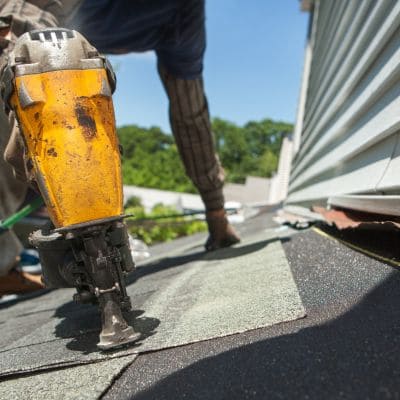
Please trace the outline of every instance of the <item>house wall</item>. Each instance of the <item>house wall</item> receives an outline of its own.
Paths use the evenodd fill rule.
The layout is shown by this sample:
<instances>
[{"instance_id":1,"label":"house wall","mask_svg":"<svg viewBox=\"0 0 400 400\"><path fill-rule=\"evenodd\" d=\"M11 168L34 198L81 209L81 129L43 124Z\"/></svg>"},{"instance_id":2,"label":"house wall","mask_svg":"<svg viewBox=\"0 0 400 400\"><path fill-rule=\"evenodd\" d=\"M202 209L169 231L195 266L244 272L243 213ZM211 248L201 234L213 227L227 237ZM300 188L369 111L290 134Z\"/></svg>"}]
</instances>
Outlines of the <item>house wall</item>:
<instances>
[{"instance_id":1,"label":"house wall","mask_svg":"<svg viewBox=\"0 0 400 400\"><path fill-rule=\"evenodd\" d=\"M287 203L308 206L315 204L325 204L353 194L357 204L357 196L374 195L378 202L389 195L400 196L400 2L395 0L316 0L307 2L311 20L305 52L305 65L295 132L295 151L291 173Z\"/></svg>"}]
</instances>

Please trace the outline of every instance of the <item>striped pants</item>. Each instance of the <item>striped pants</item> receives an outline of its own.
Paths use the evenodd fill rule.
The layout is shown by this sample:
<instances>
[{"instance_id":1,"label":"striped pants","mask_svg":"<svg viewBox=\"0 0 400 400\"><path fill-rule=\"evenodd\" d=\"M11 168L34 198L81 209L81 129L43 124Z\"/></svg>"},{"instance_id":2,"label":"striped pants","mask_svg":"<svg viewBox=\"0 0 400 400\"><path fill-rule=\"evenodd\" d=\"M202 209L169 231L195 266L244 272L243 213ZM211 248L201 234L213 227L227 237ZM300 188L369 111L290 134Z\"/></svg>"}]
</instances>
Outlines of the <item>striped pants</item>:
<instances>
[{"instance_id":1,"label":"striped pants","mask_svg":"<svg viewBox=\"0 0 400 400\"><path fill-rule=\"evenodd\" d=\"M222 190L224 179L224 172L215 151L214 138L212 134L207 102L204 92L203 82L202 78L187 80L176 78L159 66L159 73L169 99L169 114L172 131L187 174L199 191L207 210L223 209L224 201Z\"/></svg>"}]
</instances>

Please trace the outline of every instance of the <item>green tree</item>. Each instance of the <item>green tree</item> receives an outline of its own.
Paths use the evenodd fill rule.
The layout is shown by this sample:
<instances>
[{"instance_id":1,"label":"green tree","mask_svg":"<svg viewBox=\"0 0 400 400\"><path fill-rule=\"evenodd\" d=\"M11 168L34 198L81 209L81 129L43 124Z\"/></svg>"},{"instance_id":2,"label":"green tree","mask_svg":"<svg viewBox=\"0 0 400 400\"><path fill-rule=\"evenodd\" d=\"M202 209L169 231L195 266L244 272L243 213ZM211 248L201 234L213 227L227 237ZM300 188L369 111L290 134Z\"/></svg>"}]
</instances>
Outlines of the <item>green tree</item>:
<instances>
[{"instance_id":1,"label":"green tree","mask_svg":"<svg viewBox=\"0 0 400 400\"><path fill-rule=\"evenodd\" d=\"M254 121L250 121L242 127L216 117L212 122L212 127L215 135L217 148L223 165L227 173L227 181L242 183L248 175L270 177L277 169L279 153L283 137L291 132L294 127L290 124L281 122L277 122L267 119L258 122Z\"/></svg>"},{"instance_id":2,"label":"green tree","mask_svg":"<svg viewBox=\"0 0 400 400\"><path fill-rule=\"evenodd\" d=\"M160 189L194 193L195 189L189 179L187 178L172 136L164 133L157 127L152 127L148 129L132 125L122 127L118 129L118 134L123 150L123 159L122 164L123 180L125 184L129 184Z\"/></svg>"},{"instance_id":3,"label":"green tree","mask_svg":"<svg viewBox=\"0 0 400 400\"><path fill-rule=\"evenodd\" d=\"M243 182L248 175L270 177L277 169L279 153L283 137L292 132L293 126L287 123L274 121L267 119L260 121L251 121L243 126L239 126L231 122L215 117L212 121L212 127L219 156L226 172L228 182ZM123 159L122 166L124 183L140 186L192 193L196 192L195 188L186 175L172 136L165 133L158 127L144 128L134 125L118 128L118 134L123 150Z\"/></svg>"}]
</instances>

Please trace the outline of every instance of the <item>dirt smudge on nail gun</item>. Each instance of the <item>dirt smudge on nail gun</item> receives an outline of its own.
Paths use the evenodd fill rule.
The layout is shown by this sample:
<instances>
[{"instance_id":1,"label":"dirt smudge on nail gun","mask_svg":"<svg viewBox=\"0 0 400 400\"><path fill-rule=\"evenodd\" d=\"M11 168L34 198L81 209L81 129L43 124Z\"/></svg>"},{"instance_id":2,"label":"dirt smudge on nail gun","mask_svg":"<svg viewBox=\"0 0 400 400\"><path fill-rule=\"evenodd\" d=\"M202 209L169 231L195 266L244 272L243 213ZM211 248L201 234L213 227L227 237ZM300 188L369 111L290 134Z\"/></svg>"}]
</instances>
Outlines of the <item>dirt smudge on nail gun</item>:
<instances>
[{"instance_id":1,"label":"dirt smudge on nail gun","mask_svg":"<svg viewBox=\"0 0 400 400\"><path fill-rule=\"evenodd\" d=\"M85 139L89 141L95 137L97 133L97 129L95 120L92 117L89 112L89 108L79 102L75 105L75 113L79 124L82 128L83 135Z\"/></svg>"},{"instance_id":2,"label":"dirt smudge on nail gun","mask_svg":"<svg viewBox=\"0 0 400 400\"><path fill-rule=\"evenodd\" d=\"M61 121L61 125L66 128L66 129L71 130L75 129L75 126L70 125L66 120L62 120L64 121Z\"/></svg>"},{"instance_id":3,"label":"dirt smudge on nail gun","mask_svg":"<svg viewBox=\"0 0 400 400\"><path fill-rule=\"evenodd\" d=\"M57 153L53 147L47 150L47 155L55 157L57 157Z\"/></svg>"}]
</instances>

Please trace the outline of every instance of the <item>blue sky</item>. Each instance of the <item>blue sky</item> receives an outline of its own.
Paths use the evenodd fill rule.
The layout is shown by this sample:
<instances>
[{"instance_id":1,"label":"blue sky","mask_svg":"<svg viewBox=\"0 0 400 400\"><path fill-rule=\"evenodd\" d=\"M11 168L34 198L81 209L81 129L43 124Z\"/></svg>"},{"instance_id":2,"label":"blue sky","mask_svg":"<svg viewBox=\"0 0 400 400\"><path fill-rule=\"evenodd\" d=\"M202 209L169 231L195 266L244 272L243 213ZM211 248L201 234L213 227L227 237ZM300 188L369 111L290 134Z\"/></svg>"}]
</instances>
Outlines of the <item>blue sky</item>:
<instances>
[{"instance_id":1,"label":"blue sky","mask_svg":"<svg viewBox=\"0 0 400 400\"><path fill-rule=\"evenodd\" d=\"M204 79L211 115L220 117L242 125L250 120L259 120L265 117L294 123L302 69L308 18L308 14L300 11L299 0L207 0L207 49L205 59ZM118 126L134 123L144 127L159 126L166 132L170 132L167 109L167 100L157 74L155 56L151 52L142 54L132 54L110 58L116 69L118 82L114 100Z\"/></svg>"}]
</instances>

